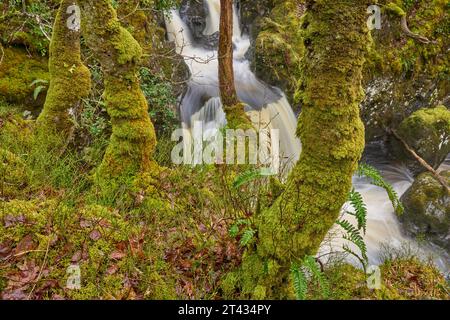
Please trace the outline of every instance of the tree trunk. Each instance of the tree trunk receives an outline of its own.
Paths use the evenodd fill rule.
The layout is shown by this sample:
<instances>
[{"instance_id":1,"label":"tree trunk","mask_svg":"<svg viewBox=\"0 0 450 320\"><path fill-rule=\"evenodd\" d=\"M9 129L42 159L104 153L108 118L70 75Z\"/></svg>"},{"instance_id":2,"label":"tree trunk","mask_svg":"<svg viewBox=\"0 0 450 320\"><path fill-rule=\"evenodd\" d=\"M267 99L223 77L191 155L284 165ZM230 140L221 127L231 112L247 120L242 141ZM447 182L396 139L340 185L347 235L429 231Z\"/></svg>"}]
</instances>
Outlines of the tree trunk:
<instances>
[{"instance_id":1,"label":"tree trunk","mask_svg":"<svg viewBox=\"0 0 450 320\"><path fill-rule=\"evenodd\" d=\"M241 283L243 293L253 298L293 298L292 289L289 279L289 269L292 262L299 262L306 255L314 255L328 232L335 222L352 186L352 175L356 169L364 148L364 127L359 115L359 105L363 97L363 92L361 86L362 72L367 44L369 40L366 28L366 11L368 2L359 0L308 0L307 5L307 13L302 24L305 49L305 54L302 64L303 87L302 100L302 111L299 120L297 133L302 141L303 148L300 160L289 177L285 191L269 209L264 211L257 217L258 237L255 248L246 253L242 266Z\"/></svg>"},{"instance_id":2,"label":"tree trunk","mask_svg":"<svg viewBox=\"0 0 450 320\"><path fill-rule=\"evenodd\" d=\"M137 75L142 51L139 44L126 29L121 26L114 9L109 0L80 0L82 8L82 29L88 45L100 63L104 74L105 91L104 95L107 111L111 118L112 130L112 135L102 163L96 172L95 180L103 196L115 198L118 191L126 191L135 186L136 177L151 174L156 170L157 166L152 158L156 143L156 138L154 128L149 116L147 102L141 90Z\"/></svg>"},{"instance_id":3,"label":"tree trunk","mask_svg":"<svg viewBox=\"0 0 450 320\"><path fill-rule=\"evenodd\" d=\"M87 97L90 91L90 73L87 67L83 65L80 55L80 29L75 26L69 29L68 20L76 13L74 7L77 1L69 0L62 0L55 20L50 47L49 69L50 73L50 83L45 103L43 110L37 120L38 128L39 132L48 140L54 135L60 139L66 138L72 126L69 116L69 109L76 107L83 97Z\"/></svg>"},{"instance_id":4,"label":"tree trunk","mask_svg":"<svg viewBox=\"0 0 450 320\"><path fill-rule=\"evenodd\" d=\"M233 57L233 0L221 0L220 18L219 45L218 57L219 67L219 83L221 99L227 118L229 127L235 127L247 126L250 122L245 113L243 104L239 102L236 91L234 78Z\"/></svg>"}]
</instances>

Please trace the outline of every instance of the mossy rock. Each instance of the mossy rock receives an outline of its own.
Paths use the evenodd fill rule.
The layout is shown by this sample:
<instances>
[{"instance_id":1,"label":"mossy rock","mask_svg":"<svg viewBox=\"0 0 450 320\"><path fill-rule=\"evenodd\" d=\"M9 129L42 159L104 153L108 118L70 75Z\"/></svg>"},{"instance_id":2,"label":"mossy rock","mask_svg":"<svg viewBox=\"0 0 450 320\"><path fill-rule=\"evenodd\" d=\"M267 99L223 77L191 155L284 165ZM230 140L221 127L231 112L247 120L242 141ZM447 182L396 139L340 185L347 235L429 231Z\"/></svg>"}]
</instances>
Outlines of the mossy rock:
<instances>
[{"instance_id":1,"label":"mossy rock","mask_svg":"<svg viewBox=\"0 0 450 320\"><path fill-rule=\"evenodd\" d=\"M405 212L400 218L403 224L404 230L409 234L416 237L424 237L428 240L442 247L450 254L450 196L444 187L429 173L424 173L419 176L401 199L405 207ZM447 180L450 184L450 171L446 171L441 173Z\"/></svg>"},{"instance_id":2,"label":"mossy rock","mask_svg":"<svg viewBox=\"0 0 450 320\"><path fill-rule=\"evenodd\" d=\"M4 49L4 54L3 61L0 68L0 97L3 97L8 103L19 104L30 107L41 107L45 101L45 89L34 99L33 95L35 87L31 85L34 81L40 79L49 82L48 64L47 59L43 57L35 57L28 54L22 49L12 47Z\"/></svg>"},{"instance_id":3,"label":"mossy rock","mask_svg":"<svg viewBox=\"0 0 450 320\"><path fill-rule=\"evenodd\" d=\"M443 163L450 152L450 112L444 105L439 107L419 110L403 121L398 129L398 133L414 151L435 169L437 169ZM390 145L392 153L398 158L404 161L410 170L416 175L425 171L425 168L418 163L398 140L392 139Z\"/></svg>"},{"instance_id":4,"label":"mossy rock","mask_svg":"<svg viewBox=\"0 0 450 320\"><path fill-rule=\"evenodd\" d=\"M300 20L303 8L302 1L284 1L277 4L268 17L262 18L259 23L260 30L255 40L255 70L258 77L271 85L279 87L285 93L292 104L298 105L299 101L299 90L301 74L300 69L300 62L303 55L304 47L300 29L301 21Z\"/></svg>"}]
</instances>

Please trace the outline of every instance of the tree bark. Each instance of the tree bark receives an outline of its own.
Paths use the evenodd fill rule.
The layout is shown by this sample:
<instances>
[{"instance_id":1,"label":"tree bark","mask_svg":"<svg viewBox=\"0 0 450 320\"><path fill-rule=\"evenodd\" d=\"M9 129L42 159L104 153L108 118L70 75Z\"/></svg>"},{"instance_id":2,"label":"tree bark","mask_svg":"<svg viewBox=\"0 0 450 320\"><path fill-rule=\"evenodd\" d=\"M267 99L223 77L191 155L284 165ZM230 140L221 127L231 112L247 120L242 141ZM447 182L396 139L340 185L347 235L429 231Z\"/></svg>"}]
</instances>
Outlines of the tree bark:
<instances>
[{"instance_id":1,"label":"tree bark","mask_svg":"<svg viewBox=\"0 0 450 320\"><path fill-rule=\"evenodd\" d=\"M236 91L234 78L233 57L233 0L221 0L220 20L218 61L219 63L219 83L221 99L227 118L229 127L236 127L247 126L250 122L244 111L245 105L239 102Z\"/></svg>"},{"instance_id":2,"label":"tree bark","mask_svg":"<svg viewBox=\"0 0 450 320\"><path fill-rule=\"evenodd\" d=\"M37 120L38 130L48 141L53 135L61 139L66 138L69 133L72 126L69 116L69 109L76 107L82 98L87 97L90 91L90 73L88 68L84 66L81 60L80 45L80 30L75 28L69 29L67 22L74 12L67 9L78 2L71 0L62 0L55 21L50 46L49 70L50 72L50 83L46 99L43 110Z\"/></svg>"},{"instance_id":3,"label":"tree bark","mask_svg":"<svg viewBox=\"0 0 450 320\"><path fill-rule=\"evenodd\" d=\"M235 106L238 102L235 86L234 78L233 57L233 0L221 0L220 19L219 56L219 83L222 102L224 106Z\"/></svg>"},{"instance_id":4,"label":"tree bark","mask_svg":"<svg viewBox=\"0 0 450 320\"><path fill-rule=\"evenodd\" d=\"M248 297L260 299L267 298L294 298L290 281L289 270L292 262L299 262L307 255L315 255L326 235L336 221L352 185L352 176L356 169L364 148L364 127L360 117L359 105L363 98L362 81L362 73L367 44L369 40L366 24L366 11L368 2L359 0L309 0L302 27L305 49L305 54L302 64L302 112L299 118L297 133L301 139L303 147L301 157L290 176L284 192L269 209L265 210L256 218L258 231L258 236L255 247L244 256L241 272L241 291Z\"/></svg>"},{"instance_id":5,"label":"tree bark","mask_svg":"<svg viewBox=\"0 0 450 320\"><path fill-rule=\"evenodd\" d=\"M109 0L80 0L82 11L82 30L88 45L95 55L101 65L104 76L105 90L104 95L107 111L111 118L112 130L112 135L102 163L95 173L95 181L104 197L116 197L117 192L124 190L129 190L135 186L136 178L154 173L158 166L153 160L153 154L156 144L156 137L153 125L149 117L147 102L140 87L139 80L137 76L142 50L139 44L126 29L121 26L116 13Z\"/></svg>"}]
</instances>

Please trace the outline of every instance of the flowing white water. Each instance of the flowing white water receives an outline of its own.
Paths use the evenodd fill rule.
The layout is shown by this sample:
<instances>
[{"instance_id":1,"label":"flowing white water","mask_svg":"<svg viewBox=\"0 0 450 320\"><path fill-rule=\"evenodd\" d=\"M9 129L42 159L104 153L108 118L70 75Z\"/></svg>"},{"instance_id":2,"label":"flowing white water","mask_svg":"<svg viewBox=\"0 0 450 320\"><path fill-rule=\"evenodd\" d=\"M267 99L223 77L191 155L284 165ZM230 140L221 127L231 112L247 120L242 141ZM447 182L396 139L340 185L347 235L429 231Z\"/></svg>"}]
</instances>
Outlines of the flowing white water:
<instances>
[{"instance_id":1,"label":"flowing white water","mask_svg":"<svg viewBox=\"0 0 450 320\"><path fill-rule=\"evenodd\" d=\"M246 35L242 34L238 18L237 10L234 9L234 27L233 31L235 84L238 97L247 106L246 111L253 122L256 128L278 129L280 137L280 151L284 164L293 163L298 160L301 148L300 140L295 135L297 123L295 115L285 96L279 89L269 86L258 79L250 69L250 62L244 57L250 47L250 38ZM174 41L179 54L183 56L191 74L187 91L182 100L180 108L181 119L184 128L191 129L194 121L202 121L209 130L218 129L224 126L226 122L219 96L217 50L208 50L196 44L188 27L182 20L178 11L174 9L166 20L166 24L169 40ZM209 35L219 31L220 5L220 0L208 0L207 4L208 10L207 23L204 33Z\"/></svg>"},{"instance_id":2,"label":"flowing white water","mask_svg":"<svg viewBox=\"0 0 450 320\"><path fill-rule=\"evenodd\" d=\"M428 243L420 243L404 235L400 227L400 224L385 190L379 187L373 185L365 178L354 177L353 182L355 188L362 196L367 206L368 213L367 220L367 232L364 238L367 248L367 252L370 265L378 265L382 263L383 254L386 249L392 250L409 251L421 258L425 260L432 259L436 266L443 272L447 274L450 268L450 262L447 256L443 250ZM402 196L407 189L411 186L414 178L404 165L383 163L382 158L375 166L379 169L386 181L390 183L399 196ZM331 258L334 256L329 253L334 253L343 252L342 247L344 243L348 245L350 244L342 238L343 232L341 228L336 225L330 232L323 244L319 254ZM345 219L349 220L356 225L356 221L350 215L345 215ZM356 265L360 263L350 256L348 259ZM352 208L347 204L344 209L352 210ZM447 169L448 165L443 165L442 169ZM357 252L356 247L349 245Z\"/></svg>"},{"instance_id":3,"label":"flowing white water","mask_svg":"<svg viewBox=\"0 0 450 320\"><path fill-rule=\"evenodd\" d=\"M226 120L219 97L217 50L207 50L194 42L191 32L186 24L182 20L178 11L174 9L166 20L166 26L168 34L170 40L175 42L178 54L182 55L191 73L187 91L182 99L180 111L183 128L190 129L194 121L202 121L208 130L214 132L226 124ZM244 57L250 46L250 38L241 32L237 9L234 13L234 28L233 32L235 84L239 99L248 106L247 111L254 124L258 128L280 129L280 151L286 162L292 163L298 160L301 150L301 144L295 133L297 120L284 94L278 89L270 86L257 79L250 69L249 61ZM370 263L375 265L380 263L379 258L381 245L385 243L392 247L399 247L406 243L415 248L420 246L412 240L402 235L398 221L388 197L385 191L370 184L367 180L354 177L354 187L361 193L368 208L368 220L367 233L365 237ZM412 178L404 167L392 165L383 165L380 169L385 177L393 186L400 196L408 189L412 182ZM220 6L220 0L207 0L208 15L204 35L210 35L219 31ZM321 254L332 252L342 251L342 238L334 236L340 231L336 228L330 232L329 239L322 244ZM437 265L445 272L449 269L449 260L435 254L434 259ZM419 249L421 255L425 256L434 251L429 248Z\"/></svg>"}]
</instances>

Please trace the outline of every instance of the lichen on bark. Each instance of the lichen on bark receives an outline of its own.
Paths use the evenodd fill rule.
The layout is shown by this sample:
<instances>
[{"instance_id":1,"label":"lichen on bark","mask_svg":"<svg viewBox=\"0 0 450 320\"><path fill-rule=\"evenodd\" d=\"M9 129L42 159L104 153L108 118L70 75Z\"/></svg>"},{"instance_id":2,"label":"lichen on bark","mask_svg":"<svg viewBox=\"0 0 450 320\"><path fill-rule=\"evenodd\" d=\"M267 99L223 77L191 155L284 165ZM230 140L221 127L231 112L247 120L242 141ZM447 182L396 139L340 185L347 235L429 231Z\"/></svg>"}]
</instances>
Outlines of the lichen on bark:
<instances>
[{"instance_id":1,"label":"lichen on bark","mask_svg":"<svg viewBox=\"0 0 450 320\"><path fill-rule=\"evenodd\" d=\"M55 20L50 47L49 69L50 75L50 83L46 99L43 110L37 120L38 126L38 130L43 136L54 135L60 136L69 133L72 126L70 119L69 112L69 108L75 108L82 98L87 96L90 91L90 74L89 69L81 62L80 39L80 31L75 28L68 29L67 22L73 12L67 9L76 3L76 1L70 0L62 0Z\"/></svg>"},{"instance_id":2,"label":"lichen on bark","mask_svg":"<svg viewBox=\"0 0 450 320\"><path fill-rule=\"evenodd\" d=\"M266 298L294 298L289 279L290 262L299 261L306 255L314 255L328 232L335 222L351 188L353 175L364 148L364 127L359 115L359 104L364 96L361 86L363 66L368 43L368 31L366 25L367 1L351 0L336 1L332 0L307 1L307 12L302 21L302 30L305 48L305 55L302 62L302 112L299 118L297 134L301 138L303 147L301 157L287 181L286 189L273 205L256 217L258 232L258 237L255 247L247 251L243 259L242 267L239 271L241 291L245 297L261 299Z\"/></svg>"},{"instance_id":3,"label":"lichen on bark","mask_svg":"<svg viewBox=\"0 0 450 320\"><path fill-rule=\"evenodd\" d=\"M142 53L142 48L129 32L121 26L115 10L109 1L80 0L82 11L82 30L88 45L101 65L104 76L105 91L104 97L108 114L111 118L112 130L112 135L102 163L95 173L95 181L102 195L113 199L119 190L126 190L135 185L137 176L150 174L158 168L152 158L156 143L156 138L154 128L149 116L147 102L141 90L137 74Z\"/></svg>"}]
</instances>

